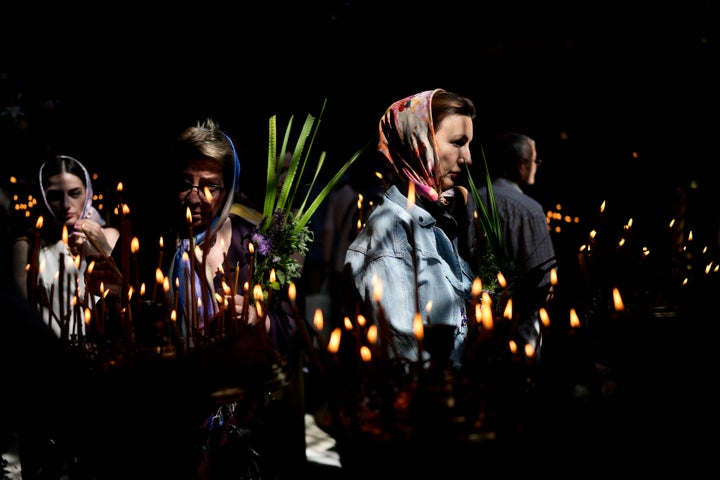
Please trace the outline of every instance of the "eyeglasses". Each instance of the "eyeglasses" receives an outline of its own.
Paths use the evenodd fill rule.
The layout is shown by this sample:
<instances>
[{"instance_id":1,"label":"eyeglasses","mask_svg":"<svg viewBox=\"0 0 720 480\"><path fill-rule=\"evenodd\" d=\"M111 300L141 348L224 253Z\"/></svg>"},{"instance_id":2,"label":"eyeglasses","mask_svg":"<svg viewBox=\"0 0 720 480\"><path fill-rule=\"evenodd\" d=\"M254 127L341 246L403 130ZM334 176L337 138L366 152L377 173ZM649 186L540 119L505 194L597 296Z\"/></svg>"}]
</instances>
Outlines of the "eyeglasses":
<instances>
[{"instance_id":1,"label":"eyeglasses","mask_svg":"<svg viewBox=\"0 0 720 480\"><path fill-rule=\"evenodd\" d=\"M194 185L189 182L186 179L181 186L179 190L179 194L184 194L185 197L189 196L191 192L196 188L200 197L205 198L205 191L207 190L212 197L218 192L225 188L220 185L207 183L203 183L198 185Z\"/></svg>"}]
</instances>

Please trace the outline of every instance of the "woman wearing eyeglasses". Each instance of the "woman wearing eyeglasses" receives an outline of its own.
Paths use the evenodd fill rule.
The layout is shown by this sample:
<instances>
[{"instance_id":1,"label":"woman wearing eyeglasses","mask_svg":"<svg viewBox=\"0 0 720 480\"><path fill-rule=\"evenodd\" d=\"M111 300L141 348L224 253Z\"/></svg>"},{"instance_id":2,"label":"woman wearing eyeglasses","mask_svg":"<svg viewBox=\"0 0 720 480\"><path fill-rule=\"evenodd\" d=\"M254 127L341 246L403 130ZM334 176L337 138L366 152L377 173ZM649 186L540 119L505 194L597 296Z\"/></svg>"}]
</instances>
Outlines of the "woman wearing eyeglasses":
<instances>
[{"instance_id":1,"label":"woman wearing eyeglasses","mask_svg":"<svg viewBox=\"0 0 720 480\"><path fill-rule=\"evenodd\" d=\"M281 351L287 349L296 329L295 320L288 302L281 303L279 310L259 313L252 304L244 308L244 283L248 280L249 266L249 244L255 227L253 223L230 211L239 189L240 164L232 141L213 120L208 119L182 131L170 153L172 187L175 195L173 222L177 236L177 249L170 272L170 277L179 300L178 324L184 334L188 328L211 329L220 311L227 306L219 304L228 296L222 285L223 281L236 292L228 308L234 307L236 318L245 314L247 322L252 326L262 321L275 346ZM195 297L189 300L186 295L194 289L186 283L195 276ZM189 255L191 245L195 250L194 259ZM190 271L194 267L194 276Z\"/></svg>"},{"instance_id":2,"label":"woman wearing eyeglasses","mask_svg":"<svg viewBox=\"0 0 720 480\"><path fill-rule=\"evenodd\" d=\"M208 364L208 373L224 386L249 383L247 376L261 378L263 373L284 362L296 358L298 350L297 320L287 299L271 303L267 312L258 311L252 301L243 294L249 276L250 244L257 225L230 210L239 193L240 163L232 139L210 118L182 131L169 152L170 188L168 195L174 204L172 221L176 235L176 251L168 272L173 288L173 299L178 307L177 323L183 338L198 342L222 343L222 331L233 332L232 322L244 322L257 328L243 330L254 335L247 336L236 325L233 337L253 338L251 342L240 340L236 347L214 350L200 344L190 346L209 354L215 363ZM304 417L291 415L292 403L264 401L267 405L252 413L252 394L249 399L221 401L203 423L204 444L198 447L198 478L226 478L232 473L240 478L257 478L277 472L277 468L292 468L304 460ZM277 401L290 391L269 384L264 392ZM291 387L297 379L288 373ZM259 336L258 328L268 334ZM228 296L227 288L235 291ZM282 463L275 457L282 455Z\"/></svg>"}]
</instances>

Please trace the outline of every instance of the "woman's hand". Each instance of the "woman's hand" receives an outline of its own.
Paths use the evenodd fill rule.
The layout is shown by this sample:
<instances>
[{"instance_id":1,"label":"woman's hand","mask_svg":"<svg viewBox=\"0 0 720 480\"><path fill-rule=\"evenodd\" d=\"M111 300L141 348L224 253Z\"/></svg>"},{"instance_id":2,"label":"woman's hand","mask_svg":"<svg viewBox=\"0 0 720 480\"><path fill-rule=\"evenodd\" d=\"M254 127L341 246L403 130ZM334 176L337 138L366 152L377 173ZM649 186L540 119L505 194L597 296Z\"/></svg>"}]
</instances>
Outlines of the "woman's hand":
<instances>
[{"instance_id":1,"label":"woman's hand","mask_svg":"<svg viewBox=\"0 0 720 480\"><path fill-rule=\"evenodd\" d=\"M101 253L107 256L111 254L112 248L105 235L103 228L95 221L88 219L80 219L74 225L74 230L68 238L68 244L73 254L82 253L87 256L93 253Z\"/></svg>"},{"instance_id":2,"label":"woman's hand","mask_svg":"<svg viewBox=\"0 0 720 480\"><path fill-rule=\"evenodd\" d=\"M247 319L248 325L258 325L262 320L259 316L256 308L253 302L248 306ZM235 311L234 313L236 318L242 318L243 307L244 303L244 296L235 293L234 297L235 307ZM265 314L265 326L267 331L269 331L270 323L269 316Z\"/></svg>"}]
</instances>

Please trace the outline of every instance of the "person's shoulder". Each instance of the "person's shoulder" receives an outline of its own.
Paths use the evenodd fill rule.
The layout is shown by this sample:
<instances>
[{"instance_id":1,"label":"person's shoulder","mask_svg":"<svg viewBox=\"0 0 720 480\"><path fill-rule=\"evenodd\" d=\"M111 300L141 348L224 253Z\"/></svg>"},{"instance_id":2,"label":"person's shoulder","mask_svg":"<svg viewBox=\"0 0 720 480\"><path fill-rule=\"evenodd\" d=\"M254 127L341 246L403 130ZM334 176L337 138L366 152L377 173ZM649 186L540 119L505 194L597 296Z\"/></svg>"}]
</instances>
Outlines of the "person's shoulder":
<instances>
[{"instance_id":1,"label":"person's shoulder","mask_svg":"<svg viewBox=\"0 0 720 480\"><path fill-rule=\"evenodd\" d=\"M234 202L231 206L230 214L240 217L244 219L250 223L257 225L262 221L262 213L257 210L251 206L238 202Z\"/></svg>"},{"instance_id":2,"label":"person's shoulder","mask_svg":"<svg viewBox=\"0 0 720 480\"><path fill-rule=\"evenodd\" d=\"M257 229L258 224L250 220L244 216L233 212L231 212L228 217L231 222L233 230L239 229L245 231L249 231Z\"/></svg>"}]
</instances>

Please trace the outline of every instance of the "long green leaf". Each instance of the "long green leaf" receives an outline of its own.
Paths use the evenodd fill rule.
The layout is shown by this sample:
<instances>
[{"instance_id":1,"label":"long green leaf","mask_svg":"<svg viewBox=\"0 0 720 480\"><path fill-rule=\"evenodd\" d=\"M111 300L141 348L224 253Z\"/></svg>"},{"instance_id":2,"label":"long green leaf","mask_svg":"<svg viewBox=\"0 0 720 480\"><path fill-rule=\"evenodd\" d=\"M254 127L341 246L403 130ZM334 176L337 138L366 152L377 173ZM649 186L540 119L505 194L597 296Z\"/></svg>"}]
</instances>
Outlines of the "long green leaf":
<instances>
[{"instance_id":1,"label":"long green leaf","mask_svg":"<svg viewBox=\"0 0 720 480\"><path fill-rule=\"evenodd\" d=\"M267 228L275 206L275 201L277 190L277 184L278 180L276 164L277 160L276 150L277 146L276 116L272 115L269 120L268 158L265 199L263 209L263 226Z\"/></svg>"},{"instance_id":2,"label":"long green leaf","mask_svg":"<svg viewBox=\"0 0 720 480\"><path fill-rule=\"evenodd\" d=\"M292 205L294 201L294 196L300 183L295 181L295 178L302 179L304 167L307 157L298 175L298 168L302 155L305 150L305 143L313 129L316 121L312 115L308 115L298 138L285 179L283 183L276 208L279 209L288 210ZM290 135L289 127L285 135ZM293 192L291 196L289 192Z\"/></svg>"},{"instance_id":3,"label":"long green leaf","mask_svg":"<svg viewBox=\"0 0 720 480\"><path fill-rule=\"evenodd\" d=\"M490 247L497 260L501 262L501 266L504 265L504 251L502 237L502 224L498 212L492 188L492 181L487 164L487 160L484 151L481 146L481 153L483 162L487 192L487 199L481 199L467 164L465 165L470 189L476 204L478 211L478 220L484 231Z\"/></svg>"},{"instance_id":4,"label":"long green leaf","mask_svg":"<svg viewBox=\"0 0 720 480\"><path fill-rule=\"evenodd\" d=\"M295 232L298 232L307 224L312 216L319 206L325 199L345 173L350 167L373 142L374 141L369 141L367 144L355 152L338 171L329 182L328 182L308 208L296 222ZM324 159L324 153L323 155L321 160Z\"/></svg>"}]
</instances>

